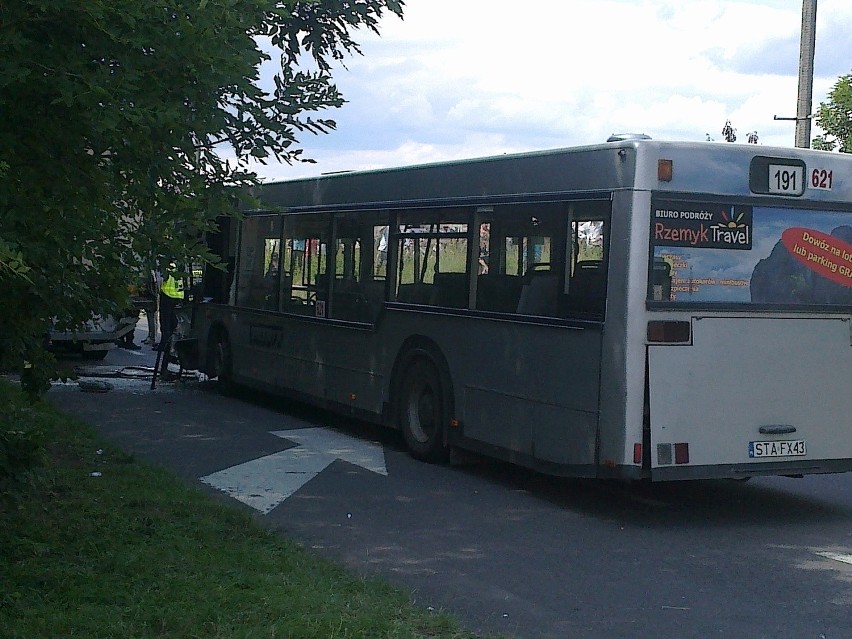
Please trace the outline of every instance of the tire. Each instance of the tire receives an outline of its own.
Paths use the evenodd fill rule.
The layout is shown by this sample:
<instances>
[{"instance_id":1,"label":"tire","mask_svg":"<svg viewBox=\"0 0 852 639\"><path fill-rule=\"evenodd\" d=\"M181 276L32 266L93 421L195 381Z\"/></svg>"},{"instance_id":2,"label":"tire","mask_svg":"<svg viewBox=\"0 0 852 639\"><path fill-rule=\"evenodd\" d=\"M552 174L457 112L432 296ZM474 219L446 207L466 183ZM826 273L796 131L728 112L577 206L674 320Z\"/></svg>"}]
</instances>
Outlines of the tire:
<instances>
[{"instance_id":1,"label":"tire","mask_svg":"<svg viewBox=\"0 0 852 639\"><path fill-rule=\"evenodd\" d=\"M400 386L399 407L399 422L406 444L412 456L423 461L432 462L445 461L448 457L448 450L445 444L445 430L448 423L450 410L448 385L441 382L442 378L435 364L428 357L422 356L412 360L405 369Z\"/></svg>"},{"instance_id":2,"label":"tire","mask_svg":"<svg viewBox=\"0 0 852 639\"><path fill-rule=\"evenodd\" d=\"M210 354L212 357L214 364L213 368L217 379L217 388L220 393L225 394L230 394L234 392L235 388L232 376L232 356L230 344L226 333L220 331L216 336L213 342Z\"/></svg>"},{"instance_id":3,"label":"tire","mask_svg":"<svg viewBox=\"0 0 852 639\"><path fill-rule=\"evenodd\" d=\"M89 361L103 361L109 352L108 350L98 350L96 351L82 351L82 358Z\"/></svg>"}]
</instances>

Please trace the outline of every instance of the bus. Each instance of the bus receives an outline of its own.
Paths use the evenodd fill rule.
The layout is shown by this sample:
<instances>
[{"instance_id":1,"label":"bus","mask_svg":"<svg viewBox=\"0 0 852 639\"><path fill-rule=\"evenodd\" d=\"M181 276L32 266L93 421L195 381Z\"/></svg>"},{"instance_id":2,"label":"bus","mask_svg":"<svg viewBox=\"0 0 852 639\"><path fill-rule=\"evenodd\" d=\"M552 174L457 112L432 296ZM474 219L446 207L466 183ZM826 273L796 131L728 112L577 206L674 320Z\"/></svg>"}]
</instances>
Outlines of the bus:
<instances>
[{"instance_id":1,"label":"bus","mask_svg":"<svg viewBox=\"0 0 852 639\"><path fill-rule=\"evenodd\" d=\"M272 392L399 429L412 456L427 461L446 460L455 450L493 457L557 476L661 481L846 472L852 464L852 157L829 152L716 143L685 143L638 139L579 147L268 183L256 186L239 222L226 218L209 243L229 269L207 273L203 303L195 307L190 344L180 349L188 363L227 386L237 385Z\"/></svg>"}]
</instances>

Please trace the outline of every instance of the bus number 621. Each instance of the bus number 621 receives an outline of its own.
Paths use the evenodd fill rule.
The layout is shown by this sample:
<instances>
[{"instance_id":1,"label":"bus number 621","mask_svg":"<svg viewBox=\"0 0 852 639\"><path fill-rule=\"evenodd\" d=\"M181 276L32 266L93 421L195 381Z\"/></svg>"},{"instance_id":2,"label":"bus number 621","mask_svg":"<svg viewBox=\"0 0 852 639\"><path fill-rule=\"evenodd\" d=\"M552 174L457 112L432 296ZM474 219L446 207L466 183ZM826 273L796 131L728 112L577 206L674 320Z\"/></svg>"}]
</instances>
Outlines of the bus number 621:
<instances>
[{"instance_id":1,"label":"bus number 621","mask_svg":"<svg viewBox=\"0 0 852 639\"><path fill-rule=\"evenodd\" d=\"M811 177L811 188L828 190L832 189L833 175L832 171L824 169L813 169Z\"/></svg>"}]
</instances>

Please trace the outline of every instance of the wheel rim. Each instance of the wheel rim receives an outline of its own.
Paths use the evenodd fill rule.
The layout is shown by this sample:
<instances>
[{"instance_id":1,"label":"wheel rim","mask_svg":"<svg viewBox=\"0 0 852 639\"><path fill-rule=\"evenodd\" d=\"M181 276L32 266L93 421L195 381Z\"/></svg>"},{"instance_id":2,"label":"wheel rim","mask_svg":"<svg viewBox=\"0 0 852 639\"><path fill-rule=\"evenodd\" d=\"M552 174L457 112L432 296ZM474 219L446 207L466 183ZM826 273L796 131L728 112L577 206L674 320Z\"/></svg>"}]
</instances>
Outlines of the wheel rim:
<instances>
[{"instance_id":1,"label":"wheel rim","mask_svg":"<svg viewBox=\"0 0 852 639\"><path fill-rule=\"evenodd\" d=\"M439 404L433 386L425 380L418 380L410 388L407 405L407 413L409 430L413 438L420 443L424 444L430 441L437 431L439 420L437 413Z\"/></svg>"}]
</instances>

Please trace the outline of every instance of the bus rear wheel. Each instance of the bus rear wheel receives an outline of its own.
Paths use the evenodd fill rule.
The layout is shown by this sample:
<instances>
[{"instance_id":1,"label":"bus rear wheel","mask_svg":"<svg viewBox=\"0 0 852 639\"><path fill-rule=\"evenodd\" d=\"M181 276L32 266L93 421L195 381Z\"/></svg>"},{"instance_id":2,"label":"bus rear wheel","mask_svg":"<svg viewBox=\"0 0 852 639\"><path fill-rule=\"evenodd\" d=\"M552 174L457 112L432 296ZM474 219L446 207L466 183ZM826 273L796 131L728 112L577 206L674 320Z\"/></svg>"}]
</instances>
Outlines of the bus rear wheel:
<instances>
[{"instance_id":1,"label":"bus rear wheel","mask_svg":"<svg viewBox=\"0 0 852 639\"><path fill-rule=\"evenodd\" d=\"M400 387L399 417L401 430L412 457L429 462L440 462L447 458L448 452L444 442L444 430L449 418L447 392L436 367L429 359L422 357L414 360L407 366Z\"/></svg>"}]
</instances>

